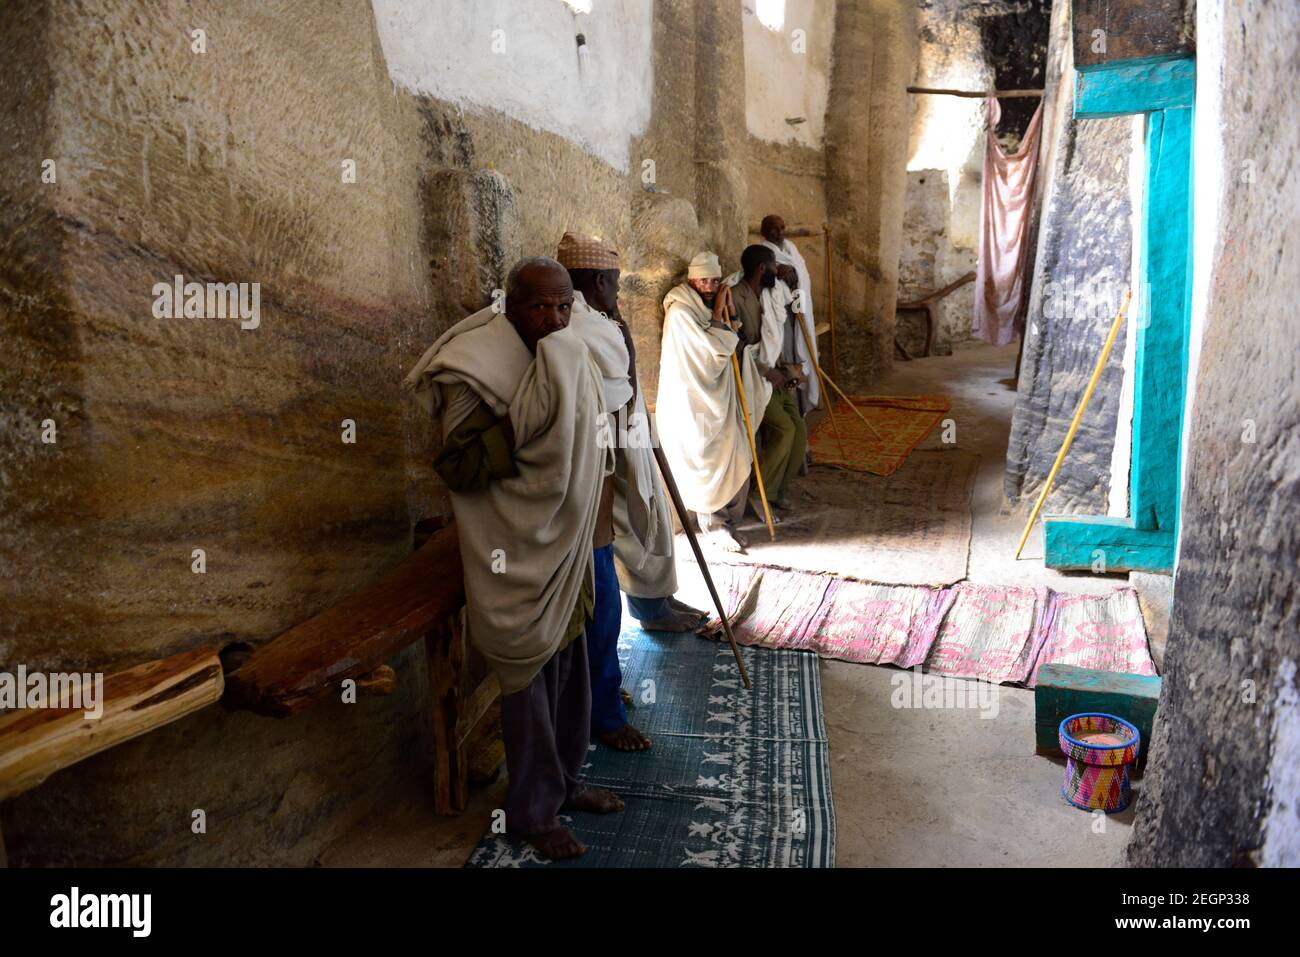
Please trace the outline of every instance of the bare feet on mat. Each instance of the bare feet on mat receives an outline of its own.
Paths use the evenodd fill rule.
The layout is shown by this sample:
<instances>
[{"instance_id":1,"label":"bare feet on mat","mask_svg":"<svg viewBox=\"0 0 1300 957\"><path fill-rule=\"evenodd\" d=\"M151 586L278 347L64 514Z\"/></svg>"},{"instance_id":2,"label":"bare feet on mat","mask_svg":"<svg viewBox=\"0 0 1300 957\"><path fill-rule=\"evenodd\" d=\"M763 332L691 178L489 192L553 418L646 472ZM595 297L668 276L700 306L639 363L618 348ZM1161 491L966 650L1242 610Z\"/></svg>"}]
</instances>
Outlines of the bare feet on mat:
<instances>
[{"instance_id":1,"label":"bare feet on mat","mask_svg":"<svg viewBox=\"0 0 1300 957\"><path fill-rule=\"evenodd\" d=\"M674 597L669 596L668 601L673 610L690 616L694 616L702 622L707 620L710 617L708 613L680 601Z\"/></svg>"},{"instance_id":2,"label":"bare feet on mat","mask_svg":"<svg viewBox=\"0 0 1300 957\"><path fill-rule=\"evenodd\" d=\"M524 836L525 840L530 844L544 857L554 860L570 859L582 855L587 849L570 829L561 826L554 829Z\"/></svg>"},{"instance_id":3,"label":"bare feet on mat","mask_svg":"<svg viewBox=\"0 0 1300 957\"><path fill-rule=\"evenodd\" d=\"M600 814L616 813L625 810L625 804L622 798L613 792L605 789L590 787L585 787L574 795L565 804L562 810L571 811L582 811Z\"/></svg>"},{"instance_id":4,"label":"bare feet on mat","mask_svg":"<svg viewBox=\"0 0 1300 957\"><path fill-rule=\"evenodd\" d=\"M634 703L632 695L626 689L620 688L619 694L624 706L628 708L633 707Z\"/></svg>"},{"instance_id":5,"label":"bare feet on mat","mask_svg":"<svg viewBox=\"0 0 1300 957\"><path fill-rule=\"evenodd\" d=\"M651 747L651 741L632 725L627 724L615 731L598 735L598 740L605 745L616 750L628 752L645 750Z\"/></svg>"},{"instance_id":6,"label":"bare feet on mat","mask_svg":"<svg viewBox=\"0 0 1300 957\"><path fill-rule=\"evenodd\" d=\"M651 621L644 621L640 623L643 630L649 631L672 632L687 632L696 630L701 620L699 616L681 612L674 608L669 616Z\"/></svg>"}]
</instances>

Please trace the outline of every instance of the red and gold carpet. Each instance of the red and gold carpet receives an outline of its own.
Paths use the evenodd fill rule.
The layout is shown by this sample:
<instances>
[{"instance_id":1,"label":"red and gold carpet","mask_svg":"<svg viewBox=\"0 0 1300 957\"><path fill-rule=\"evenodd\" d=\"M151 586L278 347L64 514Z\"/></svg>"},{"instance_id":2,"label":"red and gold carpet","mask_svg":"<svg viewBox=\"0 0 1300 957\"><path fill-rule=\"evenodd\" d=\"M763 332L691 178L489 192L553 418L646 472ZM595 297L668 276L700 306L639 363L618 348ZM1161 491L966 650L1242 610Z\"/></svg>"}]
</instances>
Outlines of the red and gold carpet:
<instances>
[{"instance_id":1,"label":"red and gold carpet","mask_svg":"<svg viewBox=\"0 0 1300 957\"><path fill-rule=\"evenodd\" d=\"M951 400L945 395L931 394L914 396L852 396L853 404L880 434L879 441L842 398L833 408L834 424L828 415L809 437L814 463L887 476L897 470L920 443L951 409Z\"/></svg>"}]
</instances>

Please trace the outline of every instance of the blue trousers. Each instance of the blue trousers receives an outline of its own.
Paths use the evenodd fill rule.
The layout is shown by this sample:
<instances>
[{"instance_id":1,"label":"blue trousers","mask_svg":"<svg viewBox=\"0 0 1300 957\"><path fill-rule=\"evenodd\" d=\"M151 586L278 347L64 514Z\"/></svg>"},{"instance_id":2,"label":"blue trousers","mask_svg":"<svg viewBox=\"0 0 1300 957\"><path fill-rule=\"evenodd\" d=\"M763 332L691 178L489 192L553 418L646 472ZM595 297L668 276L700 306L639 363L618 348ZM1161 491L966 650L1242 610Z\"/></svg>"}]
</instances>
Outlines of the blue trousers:
<instances>
[{"instance_id":1,"label":"blue trousers","mask_svg":"<svg viewBox=\"0 0 1300 957\"><path fill-rule=\"evenodd\" d=\"M591 690L591 726L593 734L603 734L616 731L628 723L620 692L622 679L617 649L618 640L621 630L622 598L616 577L613 544L594 550L594 568L595 588L593 617L586 622L586 632Z\"/></svg>"},{"instance_id":2,"label":"blue trousers","mask_svg":"<svg viewBox=\"0 0 1300 957\"><path fill-rule=\"evenodd\" d=\"M642 622L651 621L659 621L667 618L671 615L672 610L667 597L651 598L640 598L628 595L627 600L629 610L633 617Z\"/></svg>"}]
</instances>

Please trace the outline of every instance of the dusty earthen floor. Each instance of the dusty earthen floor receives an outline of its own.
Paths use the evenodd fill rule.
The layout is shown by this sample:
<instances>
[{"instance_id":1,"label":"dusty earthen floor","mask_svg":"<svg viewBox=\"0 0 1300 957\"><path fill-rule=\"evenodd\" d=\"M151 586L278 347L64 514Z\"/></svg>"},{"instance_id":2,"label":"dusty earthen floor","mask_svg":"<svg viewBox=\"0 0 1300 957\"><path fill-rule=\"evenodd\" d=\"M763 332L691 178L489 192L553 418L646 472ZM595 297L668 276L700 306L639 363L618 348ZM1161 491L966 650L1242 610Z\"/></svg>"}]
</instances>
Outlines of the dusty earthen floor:
<instances>
[{"instance_id":1,"label":"dusty earthen floor","mask_svg":"<svg viewBox=\"0 0 1300 957\"><path fill-rule=\"evenodd\" d=\"M823 660L821 669L838 831L837 863L841 866L1102 866L1119 864L1131 827L1132 809L1101 822L1066 805L1059 795L1064 761L1034 755L1034 693L1023 689L1000 687L995 718L985 718L975 709L896 709L891 704L893 669ZM1017 350L972 345L957 348L954 355L896 364L888 379L872 391L879 394L945 393L952 397L958 444L981 455L972 503L973 525L968 578L981 583L1047 585L1063 592L1109 591L1119 579L1060 574L1043 568L1040 534L1032 536L1021 562L1011 560L1024 517L1001 513L1003 465L1015 395L1009 384ZM321 855L324 866L460 866L487 827L492 810L501 805L505 787L499 782L474 792L467 813L453 820L434 816L422 786L397 795ZM921 447L939 447L937 431Z\"/></svg>"}]
</instances>

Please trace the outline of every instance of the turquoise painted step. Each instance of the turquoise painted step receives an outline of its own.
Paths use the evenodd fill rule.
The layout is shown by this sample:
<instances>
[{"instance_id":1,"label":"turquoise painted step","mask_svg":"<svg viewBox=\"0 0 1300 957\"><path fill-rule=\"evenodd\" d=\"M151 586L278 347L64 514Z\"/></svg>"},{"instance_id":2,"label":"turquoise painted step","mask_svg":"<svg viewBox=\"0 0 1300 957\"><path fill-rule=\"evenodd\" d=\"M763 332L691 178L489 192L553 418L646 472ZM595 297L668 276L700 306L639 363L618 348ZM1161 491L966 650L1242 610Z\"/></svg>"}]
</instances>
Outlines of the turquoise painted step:
<instances>
[{"instance_id":1,"label":"turquoise painted step","mask_svg":"<svg viewBox=\"0 0 1300 957\"><path fill-rule=\"evenodd\" d=\"M1080 570L1106 573L1130 571L1167 571L1173 566L1176 533L1171 530L1134 528L1131 519L1099 516L1046 516L1043 523L1044 548L1047 566L1062 570ZM1104 567L1097 567L1099 557Z\"/></svg>"},{"instance_id":2,"label":"turquoise painted step","mask_svg":"<svg viewBox=\"0 0 1300 957\"><path fill-rule=\"evenodd\" d=\"M1139 765L1145 764L1161 687L1160 677L1109 672L1061 664L1047 664L1040 669L1035 694L1035 749L1038 754L1060 755L1058 732L1060 722L1070 715L1086 712L1100 712L1116 715L1132 723L1138 728L1142 738Z\"/></svg>"}]
</instances>

